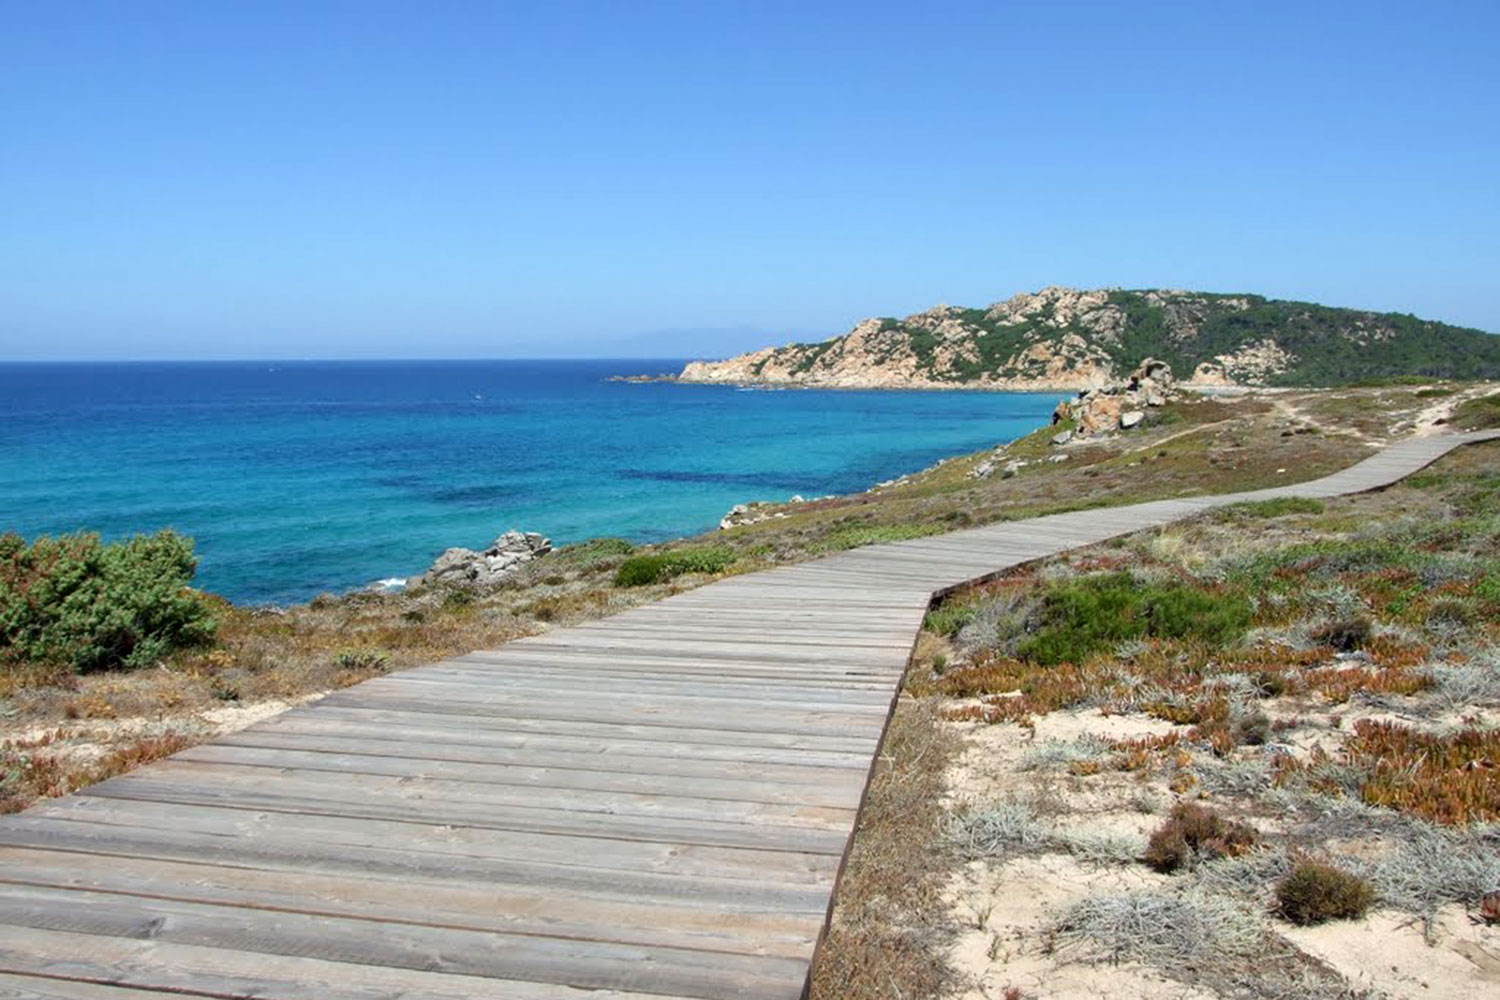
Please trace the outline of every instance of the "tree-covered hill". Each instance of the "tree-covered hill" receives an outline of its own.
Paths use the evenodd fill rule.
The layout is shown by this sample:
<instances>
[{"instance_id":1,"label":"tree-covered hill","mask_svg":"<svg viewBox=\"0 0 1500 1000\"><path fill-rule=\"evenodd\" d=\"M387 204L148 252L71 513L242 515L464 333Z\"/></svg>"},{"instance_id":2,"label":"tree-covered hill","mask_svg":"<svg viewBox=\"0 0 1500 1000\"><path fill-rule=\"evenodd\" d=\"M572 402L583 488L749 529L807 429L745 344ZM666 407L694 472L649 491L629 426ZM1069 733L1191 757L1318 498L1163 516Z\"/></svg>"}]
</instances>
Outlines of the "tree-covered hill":
<instances>
[{"instance_id":1,"label":"tree-covered hill","mask_svg":"<svg viewBox=\"0 0 1500 1000\"><path fill-rule=\"evenodd\" d=\"M1468 379L1500 378L1500 336L1402 314L1370 312L1240 294L1221 294L1168 290L1076 290L1052 286L1034 294L1024 293L985 308L938 307L900 319L866 319L847 334L823 342L764 349L720 362L694 362L682 371L684 382L766 382L855 387L988 385L997 388L1076 387L1120 377L1148 356L1167 361L1178 376L1203 383L1287 386L1341 385L1370 378L1401 376Z\"/></svg>"}]
</instances>

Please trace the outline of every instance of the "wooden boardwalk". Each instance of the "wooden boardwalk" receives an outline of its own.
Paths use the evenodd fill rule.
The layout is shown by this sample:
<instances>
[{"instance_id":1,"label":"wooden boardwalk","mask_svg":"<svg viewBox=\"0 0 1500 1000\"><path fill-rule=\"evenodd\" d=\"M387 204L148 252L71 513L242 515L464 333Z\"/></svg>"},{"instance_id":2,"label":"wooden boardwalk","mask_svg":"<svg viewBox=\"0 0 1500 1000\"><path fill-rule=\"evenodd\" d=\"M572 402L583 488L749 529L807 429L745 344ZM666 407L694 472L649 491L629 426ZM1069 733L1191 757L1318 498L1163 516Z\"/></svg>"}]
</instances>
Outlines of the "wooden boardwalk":
<instances>
[{"instance_id":1,"label":"wooden boardwalk","mask_svg":"<svg viewBox=\"0 0 1500 1000\"><path fill-rule=\"evenodd\" d=\"M1229 501L1288 495L1328 496L1387 485L1461 443L1500 434L1411 439L1321 481L1247 494L1182 499L1043 517L866 549L723 581L597 622L373 680L131 773L0 820L0 997L159 1000L164 995L302 1000L524 1000L792 999L802 995L871 768L918 628L933 593L1042 556L1180 518Z\"/></svg>"}]
</instances>

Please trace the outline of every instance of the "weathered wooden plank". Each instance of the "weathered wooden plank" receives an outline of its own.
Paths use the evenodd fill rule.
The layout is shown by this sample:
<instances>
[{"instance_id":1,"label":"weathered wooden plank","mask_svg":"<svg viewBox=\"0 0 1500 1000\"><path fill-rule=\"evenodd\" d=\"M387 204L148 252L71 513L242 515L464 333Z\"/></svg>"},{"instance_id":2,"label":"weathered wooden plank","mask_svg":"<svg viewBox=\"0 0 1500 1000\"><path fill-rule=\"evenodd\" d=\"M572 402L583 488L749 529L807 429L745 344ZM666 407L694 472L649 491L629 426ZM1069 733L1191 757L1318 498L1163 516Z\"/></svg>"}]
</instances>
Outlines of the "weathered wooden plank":
<instances>
[{"instance_id":1,"label":"weathered wooden plank","mask_svg":"<svg viewBox=\"0 0 1500 1000\"><path fill-rule=\"evenodd\" d=\"M678 702L701 704L715 702L748 702L750 706L777 709L787 702L807 710L857 711L871 706L882 713L890 703L890 692L835 685L808 687L720 682L713 679L666 680L587 673L576 679L563 670L544 675L482 668L413 671L360 685L363 691L395 691L414 697L462 697L467 693L481 692L488 697L524 697L565 698L575 701L606 696L617 705L627 705L637 700L647 704Z\"/></svg>"},{"instance_id":2,"label":"weathered wooden plank","mask_svg":"<svg viewBox=\"0 0 1500 1000\"><path fill-rule=\"evenodd\" d=\"M11 884L0 898L0 924L274 954L291 954L328 961L589 988L647 988L708 1000L758 997L800 990L806 963L784 958L498 933L241 908Z\"/></svg>"},{"instance_id":3,"label":"weathered wooden plank","mask_svg":"<svg viewBox=\"0 0 1500 1000\"><path fill-rule=\"evenodd\" d=\"M328 696L323 703L341 707L388 709L398 708L410 713L450 716L499 716L595 723L611 721L641 726L658 726L677 729L708 723L721 725L723 730L757 734L866 736L873 726L877 736L884 716L877 712L847 710L791 711L769 709L752 713L736 708L735 704L638 706L632 710L611 703L609 699L594 699L584 703L533 698L504 698L483 696L470 699L426 697L417 702L401 692L366 691L357 686Z\"/></svg>"},{"instance_id":4,"label":"weathered wooden plank","mask_svg":"<svg viewBox=\"0 0 1500 1000\"><path fill-rule=\"evenodd\" d=\"M396 739L376 730L359 736L297 733L259 727L228 734L205 747L246 747L397 758L408 761L434 761L648 775L714 778L777 783L790 787L838 790L850 785L849 768L859 766L856 760L842 766L777 763L734 762L614 753L519 750L462 743Z\"/></svg>"},{"instance_id":5,"label":"weathered wooden plank","mask_svg":"<svg viewBox=\"0 0 1500 1000\"><path fill-rule=\"evenodd\" d=\"M835 865L816 855L802 858L764 850L695 847L669 842L611 841L607 839L538 834L530 842L510 831L451 829L402 821L357 821L342 817L302 816L166 804L164 809L150 810L151 803L93 800L103 808L27 815L0 828L0 844L118 857L209 863L270 870L299 870L329 874L368 874L553 891L562 894L733 907L747 911L809 912L825 903ZM153 816L174 824L170 829L152 826Z\"/></svg>"},{"instance_id":6,"label":"weathered wooden plank","mask_svg":"<svg viewBox=\"0 0 1500 1000\"><path fill-rule=\"evenodd\" d=\"M295 911L438 927L451 926L465 929L806 959L811 951L819 923L814 913L748 912L689 903L647 902L580 893L564 895L525 889L466 885L429 879L380 877L370 874L320 874L134 858L128 859L35 849L0 847L0 883L87 890L274 911Z\"/></svg>"},{"instance_id":7,"label":"weathered wooden plank","mask_svg":"<svg viewBox=\"0 0 1500 1000\"><path fill-rule=\"evenodd\" d=\"M444 661L439 666L499 667L508 670L534 670L540 672L595 672L623 678L637 675L673 678L716 677L726 682L780 685L783 680L788 683L835 686L864 684L887 691L905 666L904 657L898 664L894 657L860 661L846 665L825 664L788 666L747 660L726 661L677 658L642 654L601 656L564 650L515 650L474 653Z\"/></svg>"},{"instance_id":8,"label":"weathered wooden plank","mask_svg":"<svg viewBox=\"0 0 1500 1000\"><path fill-rule=\"evenodd\" d=\"M0 973L0 1000L162 1000L170 995L159 991L149 991L116 986L109 986L73 980L62 980Z\"/></svg>"},{"instance_id":9,"label":"weathered wooden plank","mask_svg":"<svg viewBox=\"0 0 1500 1000\"><path fill-rule=\"evenodd\" d=\"M181 994L254 1000L488 1000L696 1000L691 998L620 989L595 990L531 982L329 961L299 956L175 944L168 942L0 925L0 971L145 989L159 989L176 996Z\"/></svg>"},{"instance_id":10,"label":"weathered wooden plank","mask_svg":"<svg viewBox=\"0 0 1500 1000\"><path fill-rule=\"evenodd\" d=\"M858 806L859 784L841 772L820 775L818 780L795 782L782 778L738 778L676 774L662 775L636 770L597 769L584 766L563 768L483 761L418 758L352 753L329 749L271 748L225 742L192 748L177 755L174 760L239 766L403 778L419 778L475 784L608 792L721 800L743 803L786 804L852 809Z\"/></svg>"},{"instance_id":11,"label":"weathered wooden plank","mask_svg":"<svg viewBox=\"0 0 1500 1000\"><path fill-rule=\"evenodd\" d=\"M375 739L398 743L457 745L518 751L574 753L610 757L700 761L711 768L721 761L728 769L739 763L762 763L812 767L850 767L862 770L868 768L868 739L846 739L809 748L795 745L795 738L780 737L766 745L748 742L710 743L671 739L671 731L656 739L593 735L587 732L517 731L501 727L484 727L461 721L454 725L397 712L338 711L331 706L319 712L286 712L233 735L282 732ZM620 727L598 726L606 730Z\"/></svg>"},{"instance_id":12,"label":"weathered wooden plank","mask_svg":"<svg viewBox=\"0 0 1500 1000\"><path fill-rule=\"evenodd\" d=\"M656 744L678 740L696 745L724 747L728 750L784 750L871 753L871 738L863 729L855 735L833 735L826 732L790 732L770 730L709 729L685 725L675 726L659 722L647 725L636 722L597 718L580 719L523 717L500 713L429 712L406 710L399 707L343 706L324 699L310 707L288 711L282 718L316 716L320 718L354 719L377 724L440 726L471 733L501 733L523 738L535 735L595 737L625 741L644 741Z\"/></svg>"},{"instance_id":13,"label":"weathered wooden plank","mask_svg":"<svg viewBox=\"0 0 1500 1000\"><path fill-rule=\"evenodd\" d=\"M667 842L726 847L748 847L816 855L841 853L852 810L680 798L657 802L653 797L579 791L546 797L547 805L524 805L527 790L498 787L490 794L451 798L446 784L360 775L321 775L313 771L267 775L259 769L185 763L171 772L143 773L93 786L81 795L167 803L214 805L260 811L399 821L406 816L419 816L433 824L571 836Z\"/></svg>"}]
</instances>

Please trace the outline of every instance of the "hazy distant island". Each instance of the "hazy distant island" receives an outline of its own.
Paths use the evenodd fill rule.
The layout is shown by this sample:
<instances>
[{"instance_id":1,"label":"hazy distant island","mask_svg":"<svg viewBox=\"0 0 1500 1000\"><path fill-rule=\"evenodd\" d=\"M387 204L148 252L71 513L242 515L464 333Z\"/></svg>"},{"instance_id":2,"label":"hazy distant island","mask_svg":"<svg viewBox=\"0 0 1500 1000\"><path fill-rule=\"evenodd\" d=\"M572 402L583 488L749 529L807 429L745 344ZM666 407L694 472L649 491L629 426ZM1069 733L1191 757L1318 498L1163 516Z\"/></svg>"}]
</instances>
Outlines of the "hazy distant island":
<instances>
[{"instance_id":1,"label":"hazy distant island","mask_svg":"<svg viewBox=\"0 0 1500 1000\"><path fill-rule=\"evenodd\" d=\"M1017 391L1073 390L1118 381L1146 357L1161 359L1194 386L1344 386L1364 379L1397 376L1474 379L1500 379L1500 336L1398 313L1380 313L1239 294L1171 290L1075 289L1053 285L978 309L942 305L902 318L869 318L844 335L819 342L765 348L721 361L691 361L674 379L686 383L771 384L831 388L976 388ZM663 376L626 376L626 380L659 381Z\"/></svg>"}]
</instances>

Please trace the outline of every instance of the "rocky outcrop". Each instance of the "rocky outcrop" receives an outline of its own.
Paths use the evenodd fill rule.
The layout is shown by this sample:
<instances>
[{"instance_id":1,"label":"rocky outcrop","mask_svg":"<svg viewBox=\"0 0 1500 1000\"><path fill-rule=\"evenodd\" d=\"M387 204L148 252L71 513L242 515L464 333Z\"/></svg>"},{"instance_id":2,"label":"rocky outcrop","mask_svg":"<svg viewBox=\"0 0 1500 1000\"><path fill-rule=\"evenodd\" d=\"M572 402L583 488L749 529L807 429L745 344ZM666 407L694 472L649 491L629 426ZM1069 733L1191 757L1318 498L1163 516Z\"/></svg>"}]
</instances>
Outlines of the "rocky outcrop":
<instances>
[{"instance_id":1,"label":"rocky outcrop","mask_svg":"<svg viewBox=\"0 0 1500 1000\"><path fill-rule=\"evenodd\" d=\"M1091 388L1080 392L1074 400L1062 402L1055 408L1052 419L1054 425L1071 423L1052 437L1052 444L1059 446L1135 427L1143 423L1150 408L1162 407L1178 397L1179 393L1170 366L1155 358L1147 358L1121 383Z\"/></svg>"},{"instance_id":2,"label":"rocky outcrop","mask_svg":"<svg viewBox=\"0 0 1500 1000\"><path fill-rule=\"evenodd\" d=\"M1500 337L1394 314L1379 314L1243 295L1223 295L1177 290L1075 289L1053 285L975 310L943 305L901 318L864 319L845 335L816 343L769 347L722 361L694 361L681 370L678 381L701 383L771 384L829 388L977 388L1001 390L1082 390L1118 382L1147 355L1161 359L1199 385L1241 386L1335 384L1367 376L1412 373L1445 377L1500 378Z\"/></svg>"},{"instance_id":3,"label":"rocky outcrop","mask_svg":"<svg viewBox=\"0 0 1500 1000\"><path fill-rule=\"evenodd\" d=\"M440 555L426 573L408 582L412 585L428 584L475 587L487 587L501 582L513 575L524 565L551 552L551 541L539 534L511 530L502 535L487 549L480 551L463 548L450 548Z\"/></svg>"},{"instance_id":4,"label":"rocky outcrop","mask_svg":"<svg viewBox=\"0 0 1500 1000\"><path fill-rule=\"evenodd\" d=\"M735 505L721 520L719 524L720 531L735 527L757 523L774 518L783 518L787 516L786 511L779 509L782 505L766 501L753 501ZM801 502L801 497L796 497L793 502Z\"/></svg>"},{"instance_id":5,"label":"rocky outcrop","mask_svg":"<svg viewBox=\"0 0 1500 1000\"><path fill-rule=\"evenodd\" d=\"M1210 361L1201 362L1195 369L1192 382L1206 386L1263 386L1290 370L1298 359L1279 345L1274 339L1266 339L1246 346L1238 351L1217 355Z\"/></svg>"},{"instance_id":6,"label":"rocky outcrop","mask_svg":"<svg viewBox=\"0 0 1500 1000\"><path fill-rule=\"evenodd\" d=\"M794 495L784 502L766 501L752 501L734 506L721 520L719 524L720 531L769 520L786 518L792 510L798 506L810 501L801 495ZM814 501L832 499L831 495L813 498Z\"/></svg>"}]
</instances>

